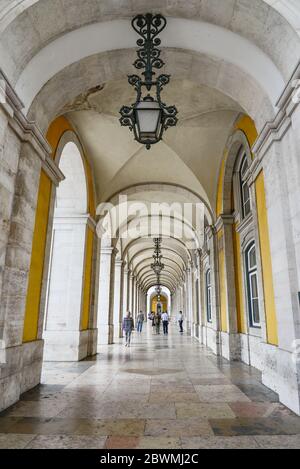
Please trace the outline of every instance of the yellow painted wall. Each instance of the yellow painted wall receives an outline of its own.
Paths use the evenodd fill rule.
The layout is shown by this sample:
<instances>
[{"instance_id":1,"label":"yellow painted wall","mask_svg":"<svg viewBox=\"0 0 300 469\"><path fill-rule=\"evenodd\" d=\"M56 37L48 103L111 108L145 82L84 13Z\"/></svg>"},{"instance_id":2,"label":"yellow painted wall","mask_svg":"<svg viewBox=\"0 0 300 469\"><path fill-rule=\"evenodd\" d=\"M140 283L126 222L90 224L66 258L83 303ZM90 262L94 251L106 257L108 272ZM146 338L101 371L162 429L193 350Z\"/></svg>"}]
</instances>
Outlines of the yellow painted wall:
<instances>
[{"instance_id":1,"label":"yellow painted wall","mask_svg":"<svg viewBox=\"0 0 300 469\"><path fill-rule=\"evenodd\" d=\"M226 332L228 328L227 325L227 309L226 290L226 286L225 263L225 255L224 248L222 239L224 234L223 235L223 230L220 230L217 235L218 239L218 245L219 267L219 274L220 296L220 311L221 327L221 331Z\"/></svg>"},{"instance_id":2,"label":"yellow painted wall","mask_svg":"<svg viewBox=\"0 0 300 469\"><path fill-rule=\"evenodd\" d=\"M84 279L83 302L82 313L81 330L87 330L89 325L89 313L90 309L91 289L92 264L93 250L94 234L90 227L87 228L86 245L86 257Z\"/></svg>"},{"instance_id":3,"label":"yellow painted wall","mask_svg":"<svg viewBox=\"0 0 300 469\"><path fill-rule=\"evenodd\" d=\"M236 303L238 319L239 332L246 332L246 328L243 297L242 284L242 275L239 236L234 229L233 234L235 265L235 273L236 297ZM219 255L220 283L220 297L221 319L221 327L223 331L227 330L226 292L225 275L225 262L224 251L220 250ZM243 115L235 124L233 131L241 130L245 135L251 149L258 136L254 121L249 116ZM226 149L221 164L219 174L217 190L216 207L216 213L218 218L223 212L223 193L225 169L228 156L228 152Z\"/></svg>"},{"instance_id":4,"label":"yellow painted wall","mask_svg":"<svg viewBox=\"0 0 300 469\"><path fill-rule=\"evenodd\" d=\"M162 303L163 312L166 312L167 310L168 302L166 297L162 295L161 294L161 299L160 303ZM153 297L151 304L151 311L156 312L157 310L157 306L158 300L156 295L155 297Z\"/></svg>"},{"instance_id":5,"label":"yellow painted wall","mask_svg":"<svg viewBox=\"0 0 300 469\"><path fill-rule=\"evenodd\" d=\"M249 116L243 115L235 124L233 131L241 130L245 135L248 141L250 147L251 149L256 140L258 135L254 122ZM223 157L220 168L218 182L217 191L216 208L216 212L218 218L223 212L223 187L225 168L226 163L228 155L228 151L225 151Z\"/></svg>"},{"instance_id":6,"label":"yellow painted wall","mask_svg":"<svg viewBox=\"0 0 300 469\"><path fill-rule=\"evenodd\" d=\"M45 173L41 171L33 239L31 261L25 311L23 338L23 342L29 342L37 339L40 302L41 295L45 253L52 185L51 181ZM90 281L91 277L93 234L88 233L87 247L89 254L86 258L84 287L83 306L82 329L87 328L88 322L88 306L90 303ZM65 117L59 117L50 125L46 137L52 149L52 158L55 158L56 153L59 142L65 132L74 130L68 121ZM91 170L88 162L85 157L85 168L88 186L89 208L92 217L95 213L94 191Z\"/></svg>"},{"instance_id":7,"label":"yellow painted wall","mask_svg":"<svg viewBox=\"0 0 300 469\"><path fill-rule=\"evenodd\" d=\"M241 260L240 237L239 233L236 230L237 226L235 224L233 227L233 244L234 254L235 276L236 302L237 314L237 322L238 332L243 333L247 332L245 317L244 295L243 288L243 280Z\"/></svg>"},{"instance_id":8,"label":"yellow painted wall","mask_svg":"<svg viewBox=\"0 0 300 469\"><path fill-rule=\"evenodd\" d=\"M249 143L250 148L252 148L258 136L257 130L254 122L249 116L245 115L244 115L236 122L235 126L235 130L241 130L245 135Z\"/></svg>"},{"instance_id":9,"label":"yellow painted wall","mask_svg":"<svg viewBox=\"0 0 300 469\"><path fill-rule=\"evenodd\" d=\"M37 206L32 248L32 253L26 302L23 335L23 342L28 342L37 340L40 302L44 263L45 249L46 245L49 211L52 183L44 171L41 171Z\"/></svg>"},{"instance_id":10,"label":"yellow painted wall","mask_svg":"<svg viewBox=\"0 0 300 469\"><path fill-rule=\"evenodd\" d=\"M222 214L223 210L223 182L224 178L225 166L227 158L227 152L225 152L222 160L219 175L217 190L216 215L219 216Z\"/></svg>"},{"instance_id":11,"label":"yellow painted wall","mask_svg":"<svg viewBox=\"0 0 300 469\"><path fill-rule=\"evenodd\" d=\"M269 230L266 204L264 178L263 170L261 171L258 176L255 182L257 211L259 232L263 280L265 307L267 334L268 343L274 345L278 345L278 333L274 292L272 269L269 235Z\"/></svg>"}]
</instances>

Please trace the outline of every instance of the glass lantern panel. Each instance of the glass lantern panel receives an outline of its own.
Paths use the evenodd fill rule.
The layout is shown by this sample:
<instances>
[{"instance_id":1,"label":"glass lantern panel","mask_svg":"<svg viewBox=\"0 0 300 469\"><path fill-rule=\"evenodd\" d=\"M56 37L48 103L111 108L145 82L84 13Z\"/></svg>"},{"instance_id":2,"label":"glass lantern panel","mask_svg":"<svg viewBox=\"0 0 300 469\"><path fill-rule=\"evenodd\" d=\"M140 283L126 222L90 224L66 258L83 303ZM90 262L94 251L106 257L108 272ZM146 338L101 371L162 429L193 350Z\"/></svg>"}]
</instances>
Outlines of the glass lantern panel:
<instances>
[{"instance_id":1,"label":"glass lantern panel","mask_svg":"<svg viewBox=\"0 0 300 469\"><path fill-rule=\"evenodd\" d=\"M161 112L159 106L159 105L156 101L152 102L145 101L147 102L141 102L137 105L136 112L137 116L137 120L140 136L143 139L154 139L158 136L158 132Z\"/></svg>"}]
</instances>

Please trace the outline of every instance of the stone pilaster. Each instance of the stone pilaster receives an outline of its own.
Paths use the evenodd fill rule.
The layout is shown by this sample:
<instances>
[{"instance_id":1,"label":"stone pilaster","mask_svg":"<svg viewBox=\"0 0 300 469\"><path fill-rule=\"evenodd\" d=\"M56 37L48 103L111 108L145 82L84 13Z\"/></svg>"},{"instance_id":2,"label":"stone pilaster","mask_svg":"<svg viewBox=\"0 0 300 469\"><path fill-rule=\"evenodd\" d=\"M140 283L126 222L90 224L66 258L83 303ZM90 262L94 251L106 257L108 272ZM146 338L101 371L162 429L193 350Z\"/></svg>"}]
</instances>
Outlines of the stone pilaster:
<instances>
[{"instance_id":1,"label":"stone pilaster","mask_svg":"<svg viewBox=\"0 0 300 469\"><path fill-rule=\"evenodd\" d=\"M29 122L22 113L22 104L5 78L0 71L0 79L6 83L3 99L0 104L0 211L0 332L1 348L4 349L5 363L0 364L0 411L18 400L21 393L38 384L40 380L43 350L43 341L38 339L29 343L23 344L23 332L28 281L31 258L32 242L40 174L41 167L56 185L62 178L62 174L50 157L50 149L47 143L35 125Z\"/></svg>"},{"instance_id":2,"label":"stone pilaster","mask_svg":"<svg viewBox=\"0 0 300 469\"><path fill-rule=\"evenodd\" d=\"M123 307L122 303L123 293L123 284L124 268L124 264L122 260L118 259L115 262L115 267L114 290L114 316L113 320L114 328L114 339L122 337L122 325Z\"/></svg>"},{"instance_id":3,"label":"stone pilaster","mask_svg":"<svg viewBox=\"0 0 300 469\"><path fill-rule=\"evenodd\" d=\"M231 215L221 215L217 222L217 229L218 231L222 230L223 234L221 241L224 254L224 286L225 292L220 292L225 300L225 305L227 320L227 330L221 332L222 355L229 360L239 360L241 355L240 350L240 338L238 333L237 322L236 299L235 281L234 258L232 233L232 229L234 221L234 217Z\"/></svg>"},{"instance_id":4,"label":"stone pilaster","mask_svg":"<svg viewBox=\"0 0 300 469\"><path fill-rule=\"evenodd\" d=\"M84 288L85 253L87 229L90 221L89 215L78 216L62 214L56 209L53 225L52 244L50 259L50 268L49 272L44 327L44 338L45 342L44 359L48 361L78 361L88 356L89 329L82 330L82 311Z\"/></svg>"},{"instance_id":5,"label":"stone pilaster","mask_svg":"<svg viewBox=\"0 0 300 469\"><path fill-rule=\"evenodd\" d=\"M111 247L102 247L100 251L100 261L99 284L98 314L97 325L98 323L98 346L109 344L113 344L114 324L113 326L114 303L114 288L115 260L116 250Z\"/></svg>"}]
</instances>

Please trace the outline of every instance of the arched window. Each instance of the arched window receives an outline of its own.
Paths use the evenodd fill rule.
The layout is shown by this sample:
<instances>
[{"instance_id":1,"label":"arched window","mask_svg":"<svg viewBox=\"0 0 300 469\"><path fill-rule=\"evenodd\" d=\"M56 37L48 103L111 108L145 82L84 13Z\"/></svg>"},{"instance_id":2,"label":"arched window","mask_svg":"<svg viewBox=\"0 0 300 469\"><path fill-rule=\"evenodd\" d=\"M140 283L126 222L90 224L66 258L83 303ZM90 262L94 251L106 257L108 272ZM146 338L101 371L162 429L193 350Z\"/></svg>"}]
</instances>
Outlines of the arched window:
<instances>
[{"instance_id":1,"label":"arched window","mask_svg":"<svg viewBox=\"0 0 300 469\"><path fill-rule=\"evenodd\" d=\"M207 320L210 324L212 321L212 303L211 298L212 300L211 293L211 271L209 268L206 273L206 306L207 316Z\"/></svg>"},{"instance_id":2,"label":"arched window","mask_svg":"<svg viewBox=\"0 0 300 469\"><path fill-rule=\"evenodd\" d=\"M241 195L242 217L244 218L248 216L251 211L251 207L250 192L248 184L246 179L246 175L249 167L248 162L247 156L248 155L244 154L241 160L239 175L240 183Z\"/></svg>"},{"instance_id":3,"label":"arched window","mask_svg":"<svg viewBox=\"0 0 300 469\"><path fill-rule=\"evenodd\" d=\"M260 318L259 305L258 288L257 265L255 244L253 241L247 248L245 253L245 257L247 280L247 290L248 304L250 320L250 325L253 327L260 327Z\"/></svg>"}]
</instances>

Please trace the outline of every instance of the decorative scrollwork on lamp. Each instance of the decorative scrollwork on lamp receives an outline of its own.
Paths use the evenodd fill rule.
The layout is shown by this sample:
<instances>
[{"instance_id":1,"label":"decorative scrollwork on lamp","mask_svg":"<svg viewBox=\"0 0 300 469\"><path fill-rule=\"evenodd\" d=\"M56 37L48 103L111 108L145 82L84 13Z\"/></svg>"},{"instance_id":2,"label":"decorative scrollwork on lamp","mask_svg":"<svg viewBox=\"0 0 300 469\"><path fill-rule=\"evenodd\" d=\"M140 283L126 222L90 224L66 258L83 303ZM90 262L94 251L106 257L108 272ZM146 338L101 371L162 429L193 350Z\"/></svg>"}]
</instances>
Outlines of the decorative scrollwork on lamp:
<instances>
[{"instance_id":1,"label":"decorative scrollwork on lamp","mask_svg":"<svg viewBox=\"0 0 300 469\"><path fill-rule=\"evenodd\" d=\"M161 57L161 52L159 48L161 41L157 36L163 31L166 26L167 22L166 18L159 14L155 15L148 13L145 15L138 15L134 17L131 24L133 28L141 37L137 41L138 48L137 57L133 65L138 70L145 70L142 72L143 78L136 75L129 75L128 80L129 84L134 87L137 94L135 103L130 106L123 106L120 111L121 116L120 120L121 126L128 126L130 130L134 133L135 140L145 145L148 150L152 145L162 140L163 133L170 127L176 126L178 121L177 115L178 113L177 108L173 105L166 105L161 99L161 93L163 89L170 81L170 75L162 74L155 79L155 74L154 69L160 69L165 65Z\"/></svg>"}]
</instances>

